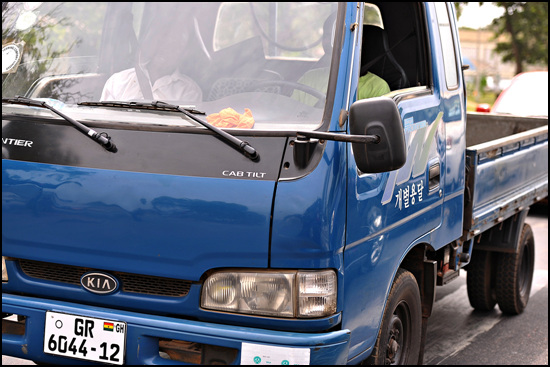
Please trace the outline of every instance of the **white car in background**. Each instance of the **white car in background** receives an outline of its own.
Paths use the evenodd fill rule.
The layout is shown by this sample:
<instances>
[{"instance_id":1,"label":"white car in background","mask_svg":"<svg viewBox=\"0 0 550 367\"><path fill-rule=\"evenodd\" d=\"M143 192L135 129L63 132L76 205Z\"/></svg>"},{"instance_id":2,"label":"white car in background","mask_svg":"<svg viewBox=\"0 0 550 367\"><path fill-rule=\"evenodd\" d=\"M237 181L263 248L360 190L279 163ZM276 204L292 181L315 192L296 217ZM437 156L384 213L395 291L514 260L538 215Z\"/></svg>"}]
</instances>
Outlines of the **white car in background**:
<instances>
[{"instance_id":1,"label":"white car in background","mask_svg":"<svg viewBox=\"0 0 550 367\"><path fill-rule=\"evenodd\" d=\"M499 96L491 108L488 104L481 104L477 106L476 112L487 112L520 116L539 116L548 117L548 71L533 71L518 74L512 80L510 84Z\"/></svg>"}]
</instances>

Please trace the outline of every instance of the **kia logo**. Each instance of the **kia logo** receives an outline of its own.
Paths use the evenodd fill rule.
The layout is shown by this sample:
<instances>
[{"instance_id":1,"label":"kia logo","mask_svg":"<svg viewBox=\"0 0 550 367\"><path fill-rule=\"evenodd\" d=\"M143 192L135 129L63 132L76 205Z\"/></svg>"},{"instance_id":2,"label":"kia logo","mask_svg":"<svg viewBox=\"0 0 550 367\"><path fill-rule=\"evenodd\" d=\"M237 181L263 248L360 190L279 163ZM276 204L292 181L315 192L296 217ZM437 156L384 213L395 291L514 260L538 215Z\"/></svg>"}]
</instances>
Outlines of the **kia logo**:
<instances>
[{"instance_id":1,"label":"kia logo","mask_svg":"<svg viewBox=\"0 0 550 367\"><path fill-rule=\"evenodd\" d=\"M117 279L110 275L105 273L95 272L91 272L83 275L80 281L82 286L87 290L93 293L100 294L110 294L118 289L118 283Z\"/></svg>"}]
</instances>

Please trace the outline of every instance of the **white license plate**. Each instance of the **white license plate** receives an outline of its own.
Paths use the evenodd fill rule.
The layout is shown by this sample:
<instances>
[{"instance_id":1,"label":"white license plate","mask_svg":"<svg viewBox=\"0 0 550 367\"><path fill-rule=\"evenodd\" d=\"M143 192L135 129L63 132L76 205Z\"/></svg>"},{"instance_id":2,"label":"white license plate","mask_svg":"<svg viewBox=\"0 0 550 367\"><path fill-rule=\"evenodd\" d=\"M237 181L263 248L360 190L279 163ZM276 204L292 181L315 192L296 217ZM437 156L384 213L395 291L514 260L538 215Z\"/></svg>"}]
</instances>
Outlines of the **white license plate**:
<instances>
[{"instance_id":1,"label":"white license plate","mask_svg":"<svg viewBox=\"0 0 550 367\"><path fill-rule=\"evenodd\" d=\"M122 365L124 361L127 324L123 322L81 316L47 311L46 316L43 353L98 362Z\"/></svg>"}]
</instances>

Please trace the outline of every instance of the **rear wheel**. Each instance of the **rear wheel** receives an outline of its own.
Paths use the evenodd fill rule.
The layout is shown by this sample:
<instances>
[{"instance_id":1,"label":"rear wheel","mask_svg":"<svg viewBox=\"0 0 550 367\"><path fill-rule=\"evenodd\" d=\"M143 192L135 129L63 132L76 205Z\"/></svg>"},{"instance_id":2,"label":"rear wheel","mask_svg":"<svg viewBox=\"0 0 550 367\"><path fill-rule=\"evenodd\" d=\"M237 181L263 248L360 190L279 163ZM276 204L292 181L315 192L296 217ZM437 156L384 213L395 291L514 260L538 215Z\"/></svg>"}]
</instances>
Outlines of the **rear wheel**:
<instances>
[{"instance_id":1,"label":"rear wheel","mask_svg":"<svg viewBox=\"0 0 550 367\"><path fill-rule=\"evenodd\" d=\"M495 280L493 275L493 262L495 259L492 252L479 250L474 250L472 254L472 259L468 265L467 274L467 291L470 304L475 309L481 311L488 311L493 310L496 303Z\"/></svg>"},{"instance_id":2,"label":"rear wheel","mask_svg":"<svg viewBox=\"0 0 550 367\"><path fill-rule=\"evenodd\" d=\"M498 266L496 274L496 299L501 310L504 313L516 315L522 313L528 302L533 278L535 253L534 236L531 228L528 224L524 224L519 240L519 244L515 253L499 253L497 262Z\"/></svg>"},{"instance_id":3,"label":"rear wheel","mask_svg":"<svg viewBox=\"0 0 550 367\"><path fill-rule=\"evenodd\" d=\"M389 295L386 305L381 326L375 346L371 355L366 361L367 364L393 364L398 365L417 364L420 352L422 317L421 301L419 289L415 278L411 273L403 269L399 269Z\"/></svg>"}]
</instances>

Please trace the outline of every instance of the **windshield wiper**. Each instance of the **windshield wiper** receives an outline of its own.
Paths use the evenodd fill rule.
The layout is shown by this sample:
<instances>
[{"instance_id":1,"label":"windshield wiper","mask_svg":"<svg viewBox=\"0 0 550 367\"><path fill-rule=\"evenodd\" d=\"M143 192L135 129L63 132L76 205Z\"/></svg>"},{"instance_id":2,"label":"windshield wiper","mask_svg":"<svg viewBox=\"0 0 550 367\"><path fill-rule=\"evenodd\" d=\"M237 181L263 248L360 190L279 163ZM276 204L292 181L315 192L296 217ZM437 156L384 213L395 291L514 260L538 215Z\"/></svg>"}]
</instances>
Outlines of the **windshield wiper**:
<instances>
[{"instance_id":1,"label":"windshield wiper","mask_svg":"<svg viewBox=\"0 0 550 367\"><path fill-rule=\"evenodd\" d=\"M102 146L108 151L114 153L118 151L116 145L112 142L110 137L105 132L99 133L83 124L62 113L58 110L50 106L45 102L32 99L20 96L16 96L13 98L2 98L2 103L18 104L35 107L39 107L48 109L61 117L72 125L78 130Z\"/></svg>"},{"instance_id":2,"label":"windshield wiper","mask_svg":"<svg viewBox=\"0 0 550 367\"><path fill-rule=\"evenodd\" d=\"M205 113L197 110L193 107L189 106L180 106L167 103L162 101L142 102L105 101L98 102L81 102L77 105L126 108L147 109L167 111L177 111L184 114L189 118L218 135L224 141L236 148L247 157L253 161L259 161L259 155L254 147L251 146L248 142L240 140L240 139L202 120L193 114L199 114L204 115Z\"/></svg>"},{"instance_id":3,"label":"windshield wiper","mask_svg":"<svg viewBox=\"0 0 550 367\"><path fill-rule=\"evenodd\" d=\"M127 108L144 109L166 111L174 111L175 107L179 107L190 113L195 114L205 115L205 112L197 110L194 105L180 105L178 106L159 101L146 102L124 101L86 101L77 103L78 105L87 106L109 107L120 108Z\"/></svg>"}]
</instances>

